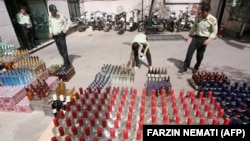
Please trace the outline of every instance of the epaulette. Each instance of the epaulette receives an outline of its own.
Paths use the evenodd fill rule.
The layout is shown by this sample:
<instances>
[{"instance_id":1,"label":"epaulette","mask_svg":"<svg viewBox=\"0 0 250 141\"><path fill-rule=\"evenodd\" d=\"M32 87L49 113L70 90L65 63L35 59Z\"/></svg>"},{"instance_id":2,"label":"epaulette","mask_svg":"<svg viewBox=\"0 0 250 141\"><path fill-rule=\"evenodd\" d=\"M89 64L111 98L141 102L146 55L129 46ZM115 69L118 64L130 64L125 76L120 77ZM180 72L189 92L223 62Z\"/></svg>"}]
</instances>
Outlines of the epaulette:
<instances>
[{"instance_id":1,"label":"epaulette","mask_svg":"<svg viewBox=\"0 0 250 141\"><path fill-rule=\"evenodd\" d=\"M215 18L211 16L210 18L209 16L209 20L212 22L215 22L217 20Z\"/></svg>"}]
</instances>

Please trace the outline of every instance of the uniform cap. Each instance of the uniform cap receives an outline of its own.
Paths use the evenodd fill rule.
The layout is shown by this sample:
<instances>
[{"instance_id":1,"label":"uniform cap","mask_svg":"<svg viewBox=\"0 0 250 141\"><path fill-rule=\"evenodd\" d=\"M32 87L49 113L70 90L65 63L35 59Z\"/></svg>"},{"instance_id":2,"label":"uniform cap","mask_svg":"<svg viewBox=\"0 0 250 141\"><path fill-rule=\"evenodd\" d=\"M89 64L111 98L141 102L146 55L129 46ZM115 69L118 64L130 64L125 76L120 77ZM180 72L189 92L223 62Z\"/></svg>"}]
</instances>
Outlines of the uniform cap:
<instances>
[{"instance_id":1,"label":"uniform cap","mask_svg":"<svg viewBox=\"0 0 250 141\"><path fill-rule=\"evenodd\" d=\"M58 11L55 5L54 4L50 4L49 7L49 11L52 12L58 12Z\"/></svg>"}]
</instances>

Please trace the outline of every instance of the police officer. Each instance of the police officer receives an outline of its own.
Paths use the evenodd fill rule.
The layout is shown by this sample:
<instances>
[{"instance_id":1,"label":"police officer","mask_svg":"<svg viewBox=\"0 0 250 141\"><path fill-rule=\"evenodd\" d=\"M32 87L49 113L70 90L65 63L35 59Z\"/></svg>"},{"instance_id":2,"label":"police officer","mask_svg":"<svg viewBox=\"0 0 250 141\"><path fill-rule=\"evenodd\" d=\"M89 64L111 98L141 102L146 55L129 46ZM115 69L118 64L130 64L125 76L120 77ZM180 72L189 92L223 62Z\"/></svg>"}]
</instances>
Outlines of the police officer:
<instances>
[{"instance_id":1,"label":"police officer","mask_svg":"<svg viewBox=\"0 0 250 141\"><path fill-rule=\"evenodd\" d=\"M146 56L149 68L152 67L152 63L151 54L149 48L149 43L147 39L147 36L146 35L141 33L142 34L137 34L134 38L132 42L132 48L130 58L129 67L130 69L133 65L133 62L135 62L135 70L139 68L140 65L139 60L139 49L141 48L140 58L142 59L146 58L144 57Z\"/></svg>"},{"instance_id":2,"label":"police officer","mask_svg":"<svg viewBox=\"0 0 250 141\"><path fill-rule=\"evenodd\" d=\"M28 42L28 47L26 47L30 50L35 47L34 38L32 26L31 18L29 14L27 12L26 6L20 6L20 12L16 14L17 21L21 27L24 33L25 40Z\"/></svg>"},{"instance_id":3,"label":"police officer","mask_svg":"<svg viewBox=\"0 0 250 141\"><path fill-rule=\"evenodd\" d=\"M217 38L216 37L218 30L217 19L209 13L211 8L209 4L207 3L205 3L201 5L201 14L195 18L195 22L190 31L188 36L185 39L187 42L191 36L192 38L192 40L187 51L186 58L184 62L183 67L179 70L179 74L180 73L186 72L190 65L194 51L196 50L196 63L194 66L193 73L197 71L199 68L201 64L204 54L206 47L213 38Z\"/></svg>"},{"instance_id":4,"label":"police officer","mask_svg":"<svg viewBox=\"0 0 250 141\"><path fill-rule=\"evenodd\" d=\"M54 39L58 50L63 59L64 63L63 65L63 69L68 69L72 66L71 65L68 55L66 40L66 34L71 25L71 22L66 19L63 15L57 13L58 11L55 5L54 4L50 4L52 5L49 5L49 9L50 13L49 18L49 29L50 35L49 33L49 38L53 38Z\"/></svg>"}]
</instances>

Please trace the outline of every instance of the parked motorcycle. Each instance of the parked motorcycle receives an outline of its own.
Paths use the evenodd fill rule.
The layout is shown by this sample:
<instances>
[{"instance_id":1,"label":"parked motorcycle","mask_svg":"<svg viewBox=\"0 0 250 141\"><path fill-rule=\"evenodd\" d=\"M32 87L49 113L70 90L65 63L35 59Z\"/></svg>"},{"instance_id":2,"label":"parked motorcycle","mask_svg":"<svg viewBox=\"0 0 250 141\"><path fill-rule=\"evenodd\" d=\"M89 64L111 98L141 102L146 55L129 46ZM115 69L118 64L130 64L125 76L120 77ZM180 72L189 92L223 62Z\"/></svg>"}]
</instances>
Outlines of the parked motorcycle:
<instances>
[{"instance_id":1,"label":"parked motorcycle","mask_svg":"<svg viewBox=\"0 0 250 141\"><path fill-rule=\"evenodd\" d=\"M109 32L112 28L112 15L110 14L104 13L104 26L103 30L106 32Z\"/></svg>"},{"instance_id":2,"label":"parked motorcycle","mask_svg":"<svg viewBox=\"0 0 250 141\"><path fill-rule=\"evenodd\" d=\"M166 26L165 26L167 30L172 31L170 32L174 32L176 26L177 20L176 13L170 10L168 10L169 14L169 16L166 22Z\"/></svg>"},{"instance_id":3,"label":"parked motorcycle","mask_svg":"<svg viewBox=\"0 0 250 141\"><path fill-rule=\"evenodd\" d=\"M89 26L88 23L86 16L87 12L85 12L79 17L77 17L76 21L77 19L78 27L77 28L79 32L85 31L88 27Z\"/></svg>"},{"instance_id":4,"label":"parked motorcycle","mask_svg":"<svg viewBox=\"0 0 250 141\"><path fill-rule=\"evenodd\" d=\"M179 21L179 23L177 27L177 32L186 30L190 30L194 23L195 17L195 15L193 15L189 14L188 10L188 8L184 14L183 11L181 11L179 12L183 14L182 15Z\"/></svg>"},{"instance_id":5,"label":"parked motorcycle","mask_svg":"<svg viewBox=\"0 0 250 141\"><path fill-rule=\"evenodd\" d=\"M115 31L118 31L118 34L123 34L126 29L126 12L123 12L121 13L117 15L116 15L115 19L114 28Z\"/></svg>"},{"instance_id":6,"label":"parked motorcycle","mask_svg":"<svg viewBox=\"0 0 250 141\"><path fill-rule=\"evenodd\" d=\"M129 29L127 30L132 31L133 31L137 29L138 27L138 19L140 11L139 9L135 9L129 12L133 13L132 14L132 15L129 19L128 24L129 28L128 26Z\"/></svg>"},{"instance_id":7,"label":"parked motorcycle","mask_svg":"<svg viewBox=\"0 0 250 141\"><path fill-rule=\"evenodd\" d=\"M144 23L143 21L139 23L138 27L138 31L141 32L147 30L147 31L162 32L165 30L165 26L166 22L164 19L157 17L159 16L154 14L159 11L157 10L155 10L150 16L146 16L145 19Z\"/></svg>"},{"instance_id":8,"label":"parked motorcycle","mask_svg":"<svg viewBox=\"0 0 250 141\"><path fill-rule=\"evenodd\" d=\"M101 11L96 11L95 14L93 26L93 31L98 30L103 30L104 26L103 19L103 13L99 12Z\"/></svg>"}]
</instances>

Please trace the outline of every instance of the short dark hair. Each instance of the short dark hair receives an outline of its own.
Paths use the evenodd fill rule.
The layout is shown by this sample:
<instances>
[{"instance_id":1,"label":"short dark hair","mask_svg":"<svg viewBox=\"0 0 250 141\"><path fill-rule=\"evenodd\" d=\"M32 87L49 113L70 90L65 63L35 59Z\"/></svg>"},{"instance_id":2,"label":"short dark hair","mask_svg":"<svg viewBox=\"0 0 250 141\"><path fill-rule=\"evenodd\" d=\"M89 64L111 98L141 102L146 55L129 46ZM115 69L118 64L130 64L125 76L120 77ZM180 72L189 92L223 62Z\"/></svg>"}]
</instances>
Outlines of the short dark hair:
<instances>
[{"instance_id":1,"label":"short dark hair","mask_svg":"<svg viewBox=\"0 0 250 141\"><path fill-rule=\"evenodd\" d=\"M205 11L209 12L211 9L211 7L209 3L202 3L201 7L201 11Z\"/></svg>"},{"instance_id":2,"label":"short dark hair","mask_svg":"<svg viewBox=\"0 0 250 141\"><path fill-rule=\"evenodd\" d=\"M18 8L20 9L27 9L26 6L23 5Z\"/></svg>"},{"instance_id":3,"label":"short dark hair","mask_svg":"<svg viewBox=\"0 0 250 141\"><path fill-rule=\"evenodd\" d=\"M135 51L139 49L139 43L135 42L132 44L132 50L134 50Z\"/></svg>"}]
</instances>

